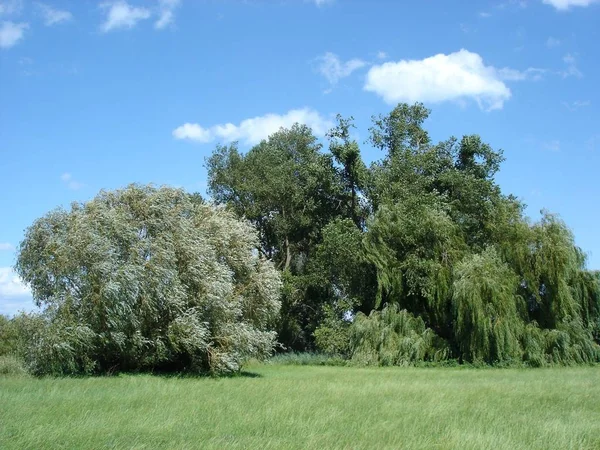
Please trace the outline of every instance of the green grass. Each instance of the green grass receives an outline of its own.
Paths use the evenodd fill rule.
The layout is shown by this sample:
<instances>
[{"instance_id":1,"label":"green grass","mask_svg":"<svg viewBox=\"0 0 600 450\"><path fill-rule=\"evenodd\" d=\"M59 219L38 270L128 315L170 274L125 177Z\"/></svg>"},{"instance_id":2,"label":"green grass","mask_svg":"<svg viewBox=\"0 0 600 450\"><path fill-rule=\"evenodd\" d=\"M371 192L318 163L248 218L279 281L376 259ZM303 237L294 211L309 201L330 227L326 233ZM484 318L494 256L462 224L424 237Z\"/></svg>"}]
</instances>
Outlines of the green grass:
<instances>
[{"instance_id":1,"label":"green grass","mask_svg":"<svg viewBox=\"0 0 600 450\"><path fill-rule=\"evenodd\" d=\"M490 449L600 449L600 368L511 369L417 368L362 369L349 367L265 365L248 368L254 375L220 379L200 378L172 378L147 375L88 378L41 379L16 377L0 377L0 449L43 449L47 448L86 449L119 448L154 449L236 448L279 449L291 448Z\"/></svg>"}]
</instances>

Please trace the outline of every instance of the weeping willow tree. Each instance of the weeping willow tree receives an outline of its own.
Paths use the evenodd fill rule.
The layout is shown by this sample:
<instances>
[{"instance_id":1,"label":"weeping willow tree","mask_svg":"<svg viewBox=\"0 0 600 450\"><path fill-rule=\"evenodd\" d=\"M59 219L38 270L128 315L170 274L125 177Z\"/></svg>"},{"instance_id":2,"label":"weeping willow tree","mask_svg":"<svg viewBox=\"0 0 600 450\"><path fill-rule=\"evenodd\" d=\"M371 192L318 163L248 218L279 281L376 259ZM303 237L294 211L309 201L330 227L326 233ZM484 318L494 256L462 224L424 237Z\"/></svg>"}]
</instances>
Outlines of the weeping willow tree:
<instances>
[{"instance_id":1,"label":"weeping willow tree","mask_svg":"<svg viewBox=\"0 0 600 450\"><path fill-rule=\"evenodd\" d=\"M394 304L424 318L429 326L445 337L450 336L449 321L450 307L449 298L452 286L452 265L459 259L466 249L458 228L440 203L433 201L426 203L406 201L392 205L382 205L369 225L364 241L367 256L377 269L377 305Z\"/></svg>"},{"instance_id":2,"label":"weeping willow tree","mask_svg":"<svg viewBox=\"0 0 600 450\"><path fill-rule=\"evenodd\" d=\"M441 361L447 358L449 353L447 345L431 329L427 328L423 319L414 316L405 310L400 310L397 305L385 306L381 311L373 311L369 316L359 313L349 331L351 360L358 365L407 366L423 361Z\"/></svg>"},{"instance_id":3,"label":"weeping willow tree","mask_svg":"<svg viewBox=\"0 0 600 450\"><path fill-rule=\"evenodd\" d=\"M524 301L520 296L516 295L518 279L508 265L501 261L494 248L490 247L480 254L470 255L460 262L455 269L452 298L455 320L455 337L460 349L462 357L470 361L480 361L491 362L522 359L520 341L525 323L523 319L526 313Z\"/></svg>"},{"instance_id":4,"label":"weeping willow tree","mask_svg":"<svg viewBox=\"0 0 600 450\"><path fill-rule=\"evenodd\" d=\"M448 343L451 357L471 362L501 363L522 362L532 365L585 363L599 361L598 326L600 314L600 275L586 270L585 255L576 245L571 231L557 216L544 212L539 222L531 224L524 214L524 205L514 197L503 195L494 178L503 160L502 151L495 151L477 136L466 136L459 140L451 138L434 146L421 126L429 113L420 104L410 108L404 105L395 109L389 116L375 120L371 142L388 153L371 167L372 183L366 190L372 200L374 212L365 232L363 241L367 258L377 268L377 309L397 306L423 321L424 326ZM373 338L362 341L361 354L379 354L377 349L389 347L389 334L373 333ZM374 313L360 318L356 325L362 329L381 326L380 316ZM403 333L397 333L396 339L402 340ZM365 350L370 344L372 353Z\"/></svg>"}]
</instances>

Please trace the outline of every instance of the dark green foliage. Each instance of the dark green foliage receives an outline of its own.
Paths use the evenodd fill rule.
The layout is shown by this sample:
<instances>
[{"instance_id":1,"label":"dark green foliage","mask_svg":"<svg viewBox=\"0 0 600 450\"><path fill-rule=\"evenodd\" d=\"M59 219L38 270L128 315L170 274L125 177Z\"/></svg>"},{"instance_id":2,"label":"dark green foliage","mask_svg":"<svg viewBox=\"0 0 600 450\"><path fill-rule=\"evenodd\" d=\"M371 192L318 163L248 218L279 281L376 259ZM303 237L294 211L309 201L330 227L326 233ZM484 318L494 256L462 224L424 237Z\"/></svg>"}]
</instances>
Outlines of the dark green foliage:
<instances>
[{"instance_id":1,"label":"dark green foliage","mask_svg":"<svg viewBox=\"0 0 600 450\"><path fill-rule=\"evenodd\" d=\"M572 364L599 361L600 328L600 274L587 271L584 253L576 247L571 231L557 216L544 212L540 221L532 224L524 214L524 205L512 195L504 195L494 179L505 157L475 134L433 143L423 125L431 112L421 104L400 104L388 114L374 117L368 142L382 151L383 157L367 168L361 160L358 143L351 140L352 119L337 118L337 125L331 130L329 152L323 152L307 128L299 126L280 131L242 156L235 147L218 149L208 162L212 196L254 222L262 234L260 252L273 259L285 273L280 339L287 348L304 351L315 347L330 354L352 355L353 360L371 364L410 364L447 357L474 364L527 365Z\"/></svg>"}]
</instances>

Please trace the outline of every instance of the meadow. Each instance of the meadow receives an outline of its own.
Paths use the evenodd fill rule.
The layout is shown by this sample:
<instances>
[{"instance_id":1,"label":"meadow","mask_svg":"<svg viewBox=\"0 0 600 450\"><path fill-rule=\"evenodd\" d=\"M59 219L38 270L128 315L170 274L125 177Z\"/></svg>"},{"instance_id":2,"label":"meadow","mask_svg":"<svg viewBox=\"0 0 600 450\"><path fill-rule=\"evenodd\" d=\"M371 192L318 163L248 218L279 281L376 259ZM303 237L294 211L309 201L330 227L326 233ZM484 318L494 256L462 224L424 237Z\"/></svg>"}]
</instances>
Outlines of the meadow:
<instances>
[{"instance_id":1,"label":"meadow","mask_svg":"<svg viewBox=\"0 0 600 450\"><path fill-rule=\"evenodd\" d=\"M85 449L120 448L151 449L236 448L285 449L289 448L500 449L600 449L600 367L527 369L423 368L366 368L259 364L249 366L242 375L228 378L174 377L154 375L123 375L111 377L61 378L33 378L26 376L0 376L0 449Z\"/></svg>"}]
</instances>

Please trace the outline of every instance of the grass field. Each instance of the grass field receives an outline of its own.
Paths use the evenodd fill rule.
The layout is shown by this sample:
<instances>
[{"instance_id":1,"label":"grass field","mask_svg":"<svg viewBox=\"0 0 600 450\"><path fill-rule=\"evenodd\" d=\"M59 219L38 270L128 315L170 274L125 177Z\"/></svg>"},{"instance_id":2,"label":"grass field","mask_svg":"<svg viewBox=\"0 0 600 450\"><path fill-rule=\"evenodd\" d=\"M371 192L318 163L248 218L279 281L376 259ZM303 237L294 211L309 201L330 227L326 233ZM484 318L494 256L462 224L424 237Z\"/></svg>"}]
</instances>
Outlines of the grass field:
<instances>
[{"instance_id":1,"label":"grass field","mask_svg":"<svg viewBox=\"0 0 600 450\"><path fill-rule=\"evenodd\" d=\"M266 365L249 367L247 376L221 379L199 378L174 378L146 375L89 378L37 379L22 377L0 377L0 449L44 449L48 448L83 449L121 448L151 449L212 448L316 448L503 449L600 449L600 367L516 370L512 369L413 368L367 369L332 367Z\"/></svg>"}]
</instances>

